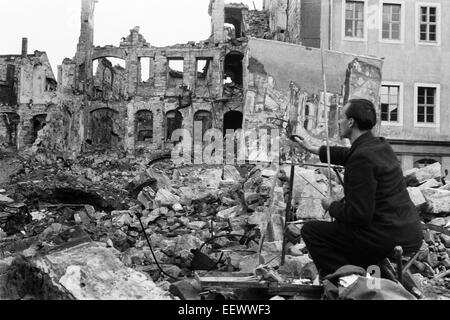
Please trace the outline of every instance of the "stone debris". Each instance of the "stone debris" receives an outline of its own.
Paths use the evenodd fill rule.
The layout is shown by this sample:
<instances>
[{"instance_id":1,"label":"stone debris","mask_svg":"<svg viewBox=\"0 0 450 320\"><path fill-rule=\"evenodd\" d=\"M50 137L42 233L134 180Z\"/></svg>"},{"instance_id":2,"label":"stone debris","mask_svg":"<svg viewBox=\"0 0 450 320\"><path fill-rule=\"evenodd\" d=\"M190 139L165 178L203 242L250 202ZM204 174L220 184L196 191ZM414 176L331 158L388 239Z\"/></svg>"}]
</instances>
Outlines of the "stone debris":
<instances>
[{"instance_id":1,"label":"stone debris","mask_svg":"<svg viewBox=\"0 0 450 320\"><path fill-rule=\"evenodd\" d=\"M192 281L195 270L207 259L215 271L259 273L261 277L279 281L287 279L304 284L317 283L318 272L303 242L287 244L285 264L281 266L281 254L284 235L284 219L289 181L287 168L278 175L271 167L249 166L218 168L176 168L167 160L158 162L150 169L142 169L147 160L138 158L121 161L121 168L111 164L117 156L107 157L87 155L73 162L71 167L53 169L51 164L37 164L32 161L23 163L27 171L16 176L6 187L9 201L0 203L0 293L7 299L14 299L25 294L36 298L81 299L172 299L200 291L184 285L176 289L166 282L171 280ZM427 224L441 229L424 231L425 246L418 259L411 267L414 277L442 287L448 286L448 278L435 279L450 269L450 222L449 191L434 176L420 184L405 178L411 198ZM328 180L323 170L303 169L296 169L293 209L300 222L314 219L325 220L320 204L321 192L327 194ZM32 286L28 283L42 274L48 275L44 290ZM31 273L23 274L16 283L10 281L9 276L23 267ZM260 237L266 227L261 254L258 253ZM156 262L143 233L148 236L156 257ZM340 190L334 177L331 185L336 192ZM165 272L158 270L157 261Z\"/></svg>"},{"instance_id":2,"label":"stone debris","mask_svg":"<svg viewBox=\"0 0 450 320\"><path fill-rule=\"evenodd\" d=\"M429 165L418 170L414 172L413 176L416 178L419 183L422 183L428 180L436 178L440 178L442 175L442 168L440 163L436 162L435 164Z\"/></svg>"},{"instance_id":3,"label":"stone debris","mask_svg":"<svg viewBox=\"0 0 450 320\"><path fill-rule=\"evenodd\" d=\"M430 213L435 214L450 214L450 191L438 189L426 188L421 191L426 200L430 209Z\"/></svg>"},{"instance_id":4,"label":"stone debris","mask_svg":"<svg viewBox=\"0 0 450 320\"><path fill-rule=\"evenodd\" d=\"M407 189L410 197L416 208L422 208L423 206L427 204L427 202L420 188L414 187L408 187Z\"/></svg>"}]
</instances>

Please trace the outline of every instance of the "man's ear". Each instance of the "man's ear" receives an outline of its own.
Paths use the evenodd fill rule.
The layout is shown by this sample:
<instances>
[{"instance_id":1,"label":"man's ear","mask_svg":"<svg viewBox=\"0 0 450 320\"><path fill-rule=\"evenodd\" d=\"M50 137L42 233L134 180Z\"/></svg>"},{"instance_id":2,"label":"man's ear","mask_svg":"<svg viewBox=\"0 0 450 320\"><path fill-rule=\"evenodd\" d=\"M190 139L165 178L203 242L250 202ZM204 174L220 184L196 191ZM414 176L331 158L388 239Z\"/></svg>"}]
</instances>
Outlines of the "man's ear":
<instances>
[{"instance_id":1,"label":"man's ear","mask_svg":"<svg viewBox=\"0 0 450 320\"><path fill-rule=\"evenodd\" d=\"M355 123L355 122L354 118L349 118L348 120L349 126L353 128Z\"/></svg>"}]
</instances>

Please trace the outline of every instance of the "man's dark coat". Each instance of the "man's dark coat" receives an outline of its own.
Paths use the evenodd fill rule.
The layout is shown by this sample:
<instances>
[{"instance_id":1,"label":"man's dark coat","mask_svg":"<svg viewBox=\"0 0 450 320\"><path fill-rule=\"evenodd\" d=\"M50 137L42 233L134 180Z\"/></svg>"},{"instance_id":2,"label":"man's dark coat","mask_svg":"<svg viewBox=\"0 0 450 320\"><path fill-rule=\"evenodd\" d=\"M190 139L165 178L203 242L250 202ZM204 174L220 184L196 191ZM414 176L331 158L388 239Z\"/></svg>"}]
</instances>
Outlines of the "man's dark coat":
<instances>
[{"instance_id":1,"label":"man's dark coat","mask_svg":"<svg viewBox=\"0 0 450 320\"><path fill-rule=\"evenodd\" d=\"M363 247L373 248L383 254L391 250L397 245L402 245L406 251L416 250L420 247L422 240L422 232L419 215L409 196L398 159L387 141L383 138L376 138L369 132L359 137L353 144L351 148L331 147L330 155L332 164L345 166L344 185L345 199L340 202L333 202L330 207L330 214L338 222L352 227L355 236ZM321 147L320 152L320 158L322 162L327 162L326 147Z\"/></svg>"}]
</instances>

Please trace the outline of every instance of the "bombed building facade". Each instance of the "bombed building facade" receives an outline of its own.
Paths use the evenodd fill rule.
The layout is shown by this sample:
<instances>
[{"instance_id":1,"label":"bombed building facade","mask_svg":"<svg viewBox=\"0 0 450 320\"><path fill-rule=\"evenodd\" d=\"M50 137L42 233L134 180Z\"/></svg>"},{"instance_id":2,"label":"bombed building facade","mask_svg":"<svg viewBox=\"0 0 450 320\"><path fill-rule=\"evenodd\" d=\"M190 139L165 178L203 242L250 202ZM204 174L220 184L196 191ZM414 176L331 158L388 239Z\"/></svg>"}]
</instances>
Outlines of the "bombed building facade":
<instances>
[{"instance_id":1,"label":"bombed building facade","mask_svg":"<svg viewBox=\"0 0 450 320\"><path fill-rule=\"evenodd\" d=\"M173 147L172 134L176 129L185 129L194 136L205 135L208 129L216 128L225 134L227 130L280 128L280 119L297 118L295 131L305 130L313 136L324 138L325 128L325 105L330 106L331 136L337 139L337 111L351 96L366 97L378 105L382 63L379 59L329 51L324 52L327 63L328 87L325 104L321 72L321 53L319 49L304 47L302 43L317 47L318 36L311 33L311 24L295 24L292 15L301 16L301 0L287 12L283 7L266 4L263 11L251 10L244 4L225 4L223 0L211 0L209 8L211 19L211 36L208 40L160 48L153 46L145 40L138 27L131 29L129 35L121 39L119 46L95 47L94 38L95 7L97 0L82 0L81 29L77 51L73 59L66 58L58 68L58 88L44 52L15 58L20 65L2 72L2 106L1 113L0 136L5 146L36 153L43 152L55 157L73 157L83 152L100 148L122 150L131 155L138 153L149 153L159 150L169 150ZM290 18L289 31L279 27ZM315 7L304 7L306 12L314 12ZM372 81L360 81L359 75ZM15 69L15 80L11 79Z\"/></svg>"},{"instance_id":2,"label":"bombed building facade","mask_svg":"<svg viewBox=\"0 0 450 320\"><path fill-rule=\"evenodd\" d=\"M28 54L28 39L24 38L22 41L22 54L16 55L0 55L0 147L6 148L11 147L23 147L27 145L32 145L37 138L38 132L45 126L47 114L57 105L57 83L53 73L46 52L35 51L33 54Z\"/></svg>"}]
</instances>

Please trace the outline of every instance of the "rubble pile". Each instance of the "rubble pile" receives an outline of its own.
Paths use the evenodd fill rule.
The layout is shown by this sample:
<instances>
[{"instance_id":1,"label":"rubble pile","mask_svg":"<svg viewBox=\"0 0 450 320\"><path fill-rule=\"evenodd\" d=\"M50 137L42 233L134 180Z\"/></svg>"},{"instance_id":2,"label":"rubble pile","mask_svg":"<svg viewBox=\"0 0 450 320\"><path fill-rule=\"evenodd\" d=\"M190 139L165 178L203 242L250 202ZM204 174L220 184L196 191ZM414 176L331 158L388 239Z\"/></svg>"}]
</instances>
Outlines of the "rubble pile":
<instances>
[{"instance_id":1,"label":"rubble pile","mask_svg":"<svg viewBox=\"0 0 450 320\"><path fill-rule=\"evenodd\" d=\"M251 166L174 167L170 161L161 161L151 165L148 158L128 158L119 153L90 153L71 161L62 159L53 162L45 158L34 158L23 162L22 168L12 175L10 183L0 190L0 250L2 263L8 262L8 276L21 279L13 291L24 291L25 284L38 275L23 274L27 266L33 270L57 270L48 278L51 289L23 293L20 297L30 295L35 298L98 298L99 293L80 291L78 282L80 272L92 273L83 269L84 262L74 260L74 265L62 267L56 260L46 267L42 265L42 259L49 260L56 251L60 255L70 254L66 250L73 250L75 256L79 250L108 251L120 259L121 267L128 272L135 271L145 275L158 286L168 290L167 280L181 279L193 276L194 270L254 271L260 263L258 259L258 244L271 195L271 186L276 178L279 210L271 218L269 225L271 232L263 246L262 257L272 267L278 268L282 244L284 207L283 174L278 181L275 170ZM305 257L298 259L306 253L298 248L294 256L288 256L285 274L300 275L304 266L313 263ZM141 221L150 242L150 248L143 233ZM4 299L6 291L11 295L11 288L2 288ZM209 264L209 268L205 268L204 257ZM158 268L154 256L164 272ZM72 290L68 294L66 283ZM312 282L316 275L310 275Z\"/></svg>"},{"instance_id":2,"label":"rubble pile","mask_svg":"<svg viewBox=\"0 0 450 320\"><path fill-rule=\"evenodd\" d=\"M303 284L318 284L318 272L303 243L287 244L285 262L281 267L284 221L289 185L290 166L276 167L263 167L255 165L231 166L201 166L175 167L170 160L155 161L145 157L127 157L121 153L110 152L106 153L90 153L71 161L59 159L55 162L32 159L24 161L22 166L11 175L9 184L0 185L0 297L6 299L176 299L185 297L178 289L186 286L199 293L194 277L197 270L249 273L266 280L283 279L288 282L296 279ZM436 166L406 173L411 196L427 222L439 229L426 230L423 251L411 268L416 278L423 284L435 279L443 287L448 284L444 273L450 269L449 248L449 233L450 219L445 210L445 200L439 193L450 192L440 179L440 169ZM326 220L319 201L328 189L328 173L323 169L295 168L293 200L295 217L298 226L310 219ZM342 195L343 191L334 172L332 182L334 193ZM112 282L136 289L123 293L120 286L113 290L107 286ZM45 285L38 288L30 283L37 277L44 277ZM138 282L143 282L145 286L138 288Z\"/></svg>"},{"instance_id":3,"label":"rubble pile","mask_svg":"<svg viewBox=\"0 0 450 320\"><path fill-rule=\"evenodd\" d=\"M424 223L424 242L418 257L411 267L411 271L415 276L419 284L438 285L445 287L450 288L450 194L450 186L442 175L442 169L440 163L435 163L423 168L410 170L404 173L410 197L420 213Z\"/></svg>"}]
</instances>

